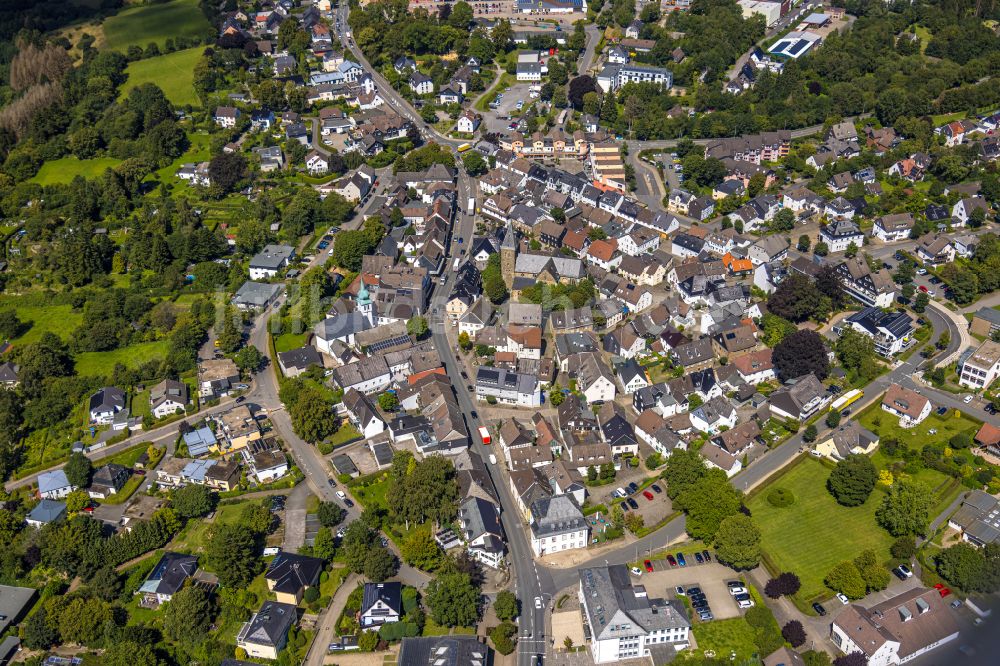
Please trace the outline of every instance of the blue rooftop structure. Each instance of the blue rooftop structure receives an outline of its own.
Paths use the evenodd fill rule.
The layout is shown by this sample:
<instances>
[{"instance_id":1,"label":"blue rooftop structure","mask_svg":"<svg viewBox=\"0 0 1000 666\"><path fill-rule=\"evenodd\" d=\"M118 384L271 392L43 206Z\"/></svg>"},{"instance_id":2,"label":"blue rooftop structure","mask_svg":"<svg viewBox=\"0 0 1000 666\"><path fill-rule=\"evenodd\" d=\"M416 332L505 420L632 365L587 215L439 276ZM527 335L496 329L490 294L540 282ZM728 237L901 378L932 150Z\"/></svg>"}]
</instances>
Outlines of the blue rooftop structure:
<instances>
[{"instance_id":1,"label":"blue rooftop structure","mask_svg":"<svg viewBox=\"0 0 1000 666\"><path fill-rule=\"evenodd\" d=\"M42 525L57 521L64 517L66 513L66 503L64 502L47 499L42 499L38 505L27 515L27 520L29 524Z\"/></svg>"},{"instance_id":2,"label":"blue rooftop structure","mask_svg":"<svg viewBox=\"0 0 1000 666\"><path fill-rule=\"evenodd\" d=\"M199 456L204 455L208 452L209 448L217 443L216 437L211 429L206 426L197 429L184 434L183 438L188 450L190 456Z\"/></svg>"},{"instance_id":3,"label":"blue rooftop structure","mask_svg":"<svg viewBox=\"0 0 1000 666\"><path fill-rule=\"evenodd\" d=\"M40 474L38 478L39 496L56 499L70 493L74 488L70 483L65 473L61 468Z\"/></svg>"},{"instance_id":4,"label":"blue rooftop structure","mask_svg":"<svg viewBox=\"0 0 1000 666\"><path fill-rule=\"evenodd\" d=\"M217 462L213 459L206 459L204 460L195 460L187 464L181 472L182 478L189 480L196 483L203 484L205 480L205 476L207 472Z\"/></svg>"}]
</instances>

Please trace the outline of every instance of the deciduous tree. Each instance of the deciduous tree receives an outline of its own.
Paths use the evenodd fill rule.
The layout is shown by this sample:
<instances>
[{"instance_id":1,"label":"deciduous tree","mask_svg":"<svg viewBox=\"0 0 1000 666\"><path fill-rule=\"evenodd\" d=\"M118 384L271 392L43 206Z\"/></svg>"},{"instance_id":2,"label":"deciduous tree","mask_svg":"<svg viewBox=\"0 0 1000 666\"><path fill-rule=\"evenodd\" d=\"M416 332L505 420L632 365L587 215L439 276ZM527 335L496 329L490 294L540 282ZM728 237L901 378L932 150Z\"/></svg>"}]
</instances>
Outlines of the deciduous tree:
<instances>
[{"instance_id":1,"label":"deciduous tree","mask_svg":"<svg viewBox=\"0 0 1000 666\"><path fill-rule=\"evenodd\" d=\"M844 506L859 506L866 501L874 488L877 478L877 471L871 461L867 456L859 454L852 454L837 464L827 481L827 488L838 502Z\"/></svg>"},{"instance_id":2,"label":"deciduous tree","mask_svg":"<svg viewBox=\"0 0 1000 666\"><path fill-rule=\"evenodd\" d=\"M752 518L741 513L737 513L722 520L715 535L715 544L717 559L721 562L737 570L755 568L760 563L760 545L761 535L757 526Z\"/></svg>"}]
</instances>

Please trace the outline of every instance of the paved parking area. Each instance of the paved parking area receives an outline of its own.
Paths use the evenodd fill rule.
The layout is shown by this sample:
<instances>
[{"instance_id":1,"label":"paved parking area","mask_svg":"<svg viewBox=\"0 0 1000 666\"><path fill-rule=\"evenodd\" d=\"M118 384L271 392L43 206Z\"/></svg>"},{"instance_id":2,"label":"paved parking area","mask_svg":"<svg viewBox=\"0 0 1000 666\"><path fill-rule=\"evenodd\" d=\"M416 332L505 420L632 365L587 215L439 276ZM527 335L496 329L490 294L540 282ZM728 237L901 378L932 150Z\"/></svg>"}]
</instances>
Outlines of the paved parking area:
<instances>
[{"instance_id":1,"label":"paved parking area","mask_svg":"<svg viewBox=\"0 0 1000 666\"><path fill-rule=\"evenodd\" d=\"M490 110L485 116L488 129L492 132L509 131L507 127L511 121L505 119L509 116L515 119L519 118L522 112L517 110L516 105L519 100L523 100L525 109L535 101L529 94L529 89L532 84L524 81L511 86L509 91L499 91L504 95L498 108Z\"/></svg>"},{"instance_id":2,"label":"paved parking area","mask_svg":"<svg viewBox=\"0 0 1000 666\"><path fill-rule=\"evenodd\" d=\"M733 618L739 616L739 610L733 598L728 592L727 581L736 579L733 570L714 562L699 565L690 563L685 567L670 567L666 560L653 560L654 573L643 572L638 582L644 585L650 597L677 598L674 588L681 585L686 589L691 586L699 586L706 595L713 616L717 619Z\"/></svg>"}]
</instances>

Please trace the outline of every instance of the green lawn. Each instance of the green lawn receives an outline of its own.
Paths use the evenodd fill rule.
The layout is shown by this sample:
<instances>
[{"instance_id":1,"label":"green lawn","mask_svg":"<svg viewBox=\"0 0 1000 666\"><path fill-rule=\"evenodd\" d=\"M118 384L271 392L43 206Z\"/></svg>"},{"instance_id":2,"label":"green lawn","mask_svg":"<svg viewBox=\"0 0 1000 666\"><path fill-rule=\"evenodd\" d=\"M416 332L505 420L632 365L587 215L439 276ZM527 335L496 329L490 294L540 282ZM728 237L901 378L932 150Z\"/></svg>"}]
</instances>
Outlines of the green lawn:
<instances>
[{"instance_id":1,"label":"green lawn","mask_svg":"<svg viewBox=\"0 0 1000 666\"><path fill-rule=\"evenodd\" d=\"M857 417L860 424L878 434L880 439L893 438L913 449L920 450L927 444L943 444L956 434L964 432L974 435L982 424L960 411L952 410L941 417L933 411L922 423L912 428L901 428L898 424L898 419L881 409L880 402L876 402ZM936 430L935 434L930 434L930 430Z\"/></svg>"},{"instance_id":2,"label":"green lawn","mask_svg":"<svg viewBox=\"0 0 1000 666\"><path fill-rule=\"evenodd\" d=\"M377 506L384 509L387 507L386 500L386 495L390 482L388 478L364 486L360 484L349 484L350 490L355 499L365 507L372 506Z\"/></svg>"},{"instance_id":3,"label":"green lawn","mask_svg":"<svg viewBox=\"0 0 1000 666\"><path fill-rule=\"evenodd\" d=\"M714 653L716 658L728 659L731 653L735 652L738 663L750 663L754 654L757 650L754 641L754 630L742 617L729 619L695 623L692 628L701 654Z\"/></svg>"},{"instance_id":4,"label":"green lawn","mask_svg":"<svg viewBox=\"0 0 1000 666\"><path fill-rule=\"evenodd\" d=\"M151 342L134 344L120 349L106 352L84 352L76 355L76 365L77 373L82 376L88 375L101 376L110 375L116 363L121 363L128 367L137 367L147 361L166 357L169 345L167 339Z\"/></svg>"},{"instance_id":5,"label":"green lawn","mask_svg":"<svg viewBox=\"0 0 1000 666\"><path fill-rule=\"evenodd\" d=\"M74 312L70 305L29 305L17 297L13 296L0 297L0 310L13 308L22 322L32 324L25 334L11 341L16 344L28 344L38 341L44 333L49 332L55 333L65 340L69 338L71 334L82 322L82 312Z\"/></svg>"},{"instance_id":6,"label":"green lawn","mask_svg":"<svg viewBox=\"0 0 1000 666\"><path fill-rule=\"evenodd\" d=\"M156 180L167 183L180 184L186 186L184 182L177 179L175 175L178 168L184 163L196 163L209 160L211 156L209 135L205 133L188 133L188 138L190 145L186 152L169 165L150 174L146 180Z\"/></svg>"},{"instance_id":7,"label":"green lawn","mask_svg":"<svg viewBox=\"0 0 1000 666\"><path fill-rule=\"evenodd\" d=\"M145 49L150 42L156 42L162 49L167 38L190 37L201 37L212 33L212 27L199 8L197 0L173 0L164 3L139 5L128 8L109 18L103 23L103 30L108 48L116 49L124 52L130 46L135 45Z\"/></svg>"},{"instance_id":8,"label":"green lawn","mask_svg":"<svg viewBox=\"0 0 1000 666\"><path fill-rule=\"evenodd\" d=\"M275 338L274 343L276 352L286 352L303 347L309 334L309 331L298 334L286 333Z\"/></svg>"},{"instance_id":9,"label":"green lawn","mask_svg":"<svg viewBox=\"0 0 1000 666\"><path fill-rule=\"evenodd\" d=\"M830 469L812 458L804 458L789 467L784 473L764 486L749 500L748 505L762 533L762 549L774 573L790 571L798 575L803 585L797 596L805 602L831 594L822 582L827 573L839 562L853 558L864 549L874 549L879 556L888 559L888 551L893 539L876 524L874 513L883 495L876 490L863 506L850 508L839 505L825 488ZM771 506L766 499L769 489L777 487L786 489L794 493L795 503L782 509Z\"/></svg>"},{"instance_id":10,"label":"green lawn","mask_svg":"<svg viewBox=\"0 0 1000 666\"><path fill-rule=\"evenodd\" d=\"M198 106L200 102L193 87L193 76L194 68L204 50L204 47L196 47L147 59L131 62L126 71L128 78L121 90L123 97L133 88L145 83L153 83L162 89L166 96L174 105L181 106L187 105Z\"/></svg>"},{"instance_id":11,"label":"green lawn","mask_svg":"<svg viewBox=\"0 0 1000 666\"><path fill-rule=\"evenodd\" d=\"M208 532L213 524L230 524L238 521L245 507L251 504L260 503L256 498L219 506L212 521L204 520L192 520L173 541L171 545L171 550L179 550L183 552L196 553L203 552L207 539Z\"/></svg>"},{"instance_id":12,"label":"green lawn","mask_svg":"<svg viewBox=\"0 0 1000 666\"><path fill-rule=\"evenodd\" d=\"M78 175L88 179L98 178L108 168L113 168L119 164L120 160L102 157L84 160L71 156L55 160L45 161L36 175L30 181L44 186L56 184L68 184Z\"/></svg>"}]
</instances>

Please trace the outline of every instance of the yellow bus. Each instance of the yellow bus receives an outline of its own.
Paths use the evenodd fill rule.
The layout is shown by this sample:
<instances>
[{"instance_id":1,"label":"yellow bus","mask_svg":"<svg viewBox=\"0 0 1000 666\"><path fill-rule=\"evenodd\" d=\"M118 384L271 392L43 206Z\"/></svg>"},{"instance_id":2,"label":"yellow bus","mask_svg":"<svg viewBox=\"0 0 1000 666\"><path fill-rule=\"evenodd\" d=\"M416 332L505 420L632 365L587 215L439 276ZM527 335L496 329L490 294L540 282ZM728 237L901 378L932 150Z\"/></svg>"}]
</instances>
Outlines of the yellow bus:
<instances>
[{"instance_id":1,"label":"yellow bus","mask_svg":"<svg viewBox=\"0 0 1000 666\"><path fill-rule=\"evenodd\" d=\"M472 148L472 145L468 143L465 143L458 146L457 151L458 153L462 153L466 152Z\"/></svg>"},{"instance_id":2,"label":"yellow bus","mask_svg":"<svg viewBox=\"0 0 1000 666\"><path fill-rule=\"evenodd\" d=\"M846 393L831 404L831 411L840 411L864 397L864 391L860 389L855 389Z\"/></svg>"}]
</instances>

